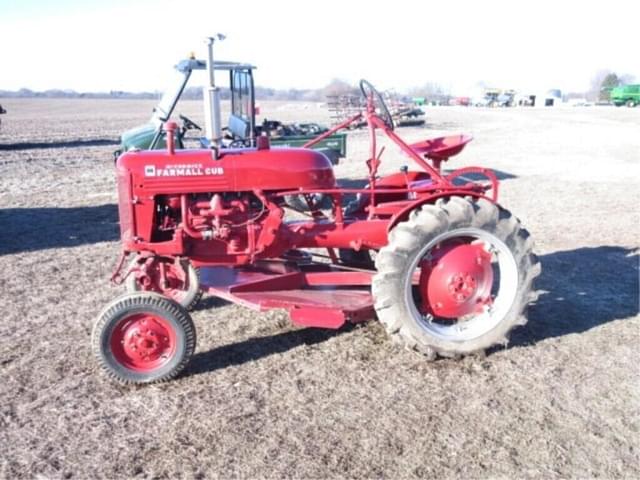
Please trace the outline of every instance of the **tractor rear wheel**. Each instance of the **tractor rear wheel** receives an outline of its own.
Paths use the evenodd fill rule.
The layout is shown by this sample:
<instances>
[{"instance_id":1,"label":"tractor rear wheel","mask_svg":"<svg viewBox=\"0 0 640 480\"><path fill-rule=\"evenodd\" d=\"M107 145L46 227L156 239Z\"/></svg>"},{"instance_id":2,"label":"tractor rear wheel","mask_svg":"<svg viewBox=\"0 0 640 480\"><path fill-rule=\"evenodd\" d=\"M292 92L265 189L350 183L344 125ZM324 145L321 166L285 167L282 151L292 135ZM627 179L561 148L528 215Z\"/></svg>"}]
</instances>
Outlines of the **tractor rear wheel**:
<instances>
[{"instance_id":1,"label":"tractor rear wheel","mask_svg":"<svg viewBox=\"0 0 640 480\"><path fill-rule=\"evenodd\" d=\"M195 328L191 318L186 310L174 301L155 293L144 292L127 294L117 298L107 305L100 314L94 326L92 334L92 349L102 369L113 379L124 384L139 384L166 381L175 377L183 370L194 352L196 340Z\"/></svg>"},{"instance_id":2,"label":"tractor rear wheel","mask_svg":"<svg viewBox=\"0 0 640 480\"><path fill-rule=\"evenodd\" d=\"M203 293L200 288L199 271L189 262L182 268L176 264L174 260L156 257L147 258L141 257L135 257L128 268L134 270L126 277L125 284L126 292L149 291L158 293L172 299L188 310L193 310L201 298ZM164 269L165 281L163 285L161 269ZM185 270L187 275L183 279Z\"/></svg>"},{"instance_id":3,"label":"tractor rear wheel","mask_svg":"<svg viewBox=\"0 0 640 480\"><path fill-rule=\"evenodd\" d=\"M377 315L394 341L426 355L429 360L438 356L449 357L483 353L485 349L497 344L507 344L510 330L527 322L524 313L527 305L537 297L533 289L533 280L540 274L540 263L532 251L532 242L529 234L509 212L485 199L453 197L438 200L435 205L425 205L411 213L408 220L399 224L391 231L388 245L381 249L376 258L377 273L373 280L372 289Z\"/></svg>"}]
</instances>

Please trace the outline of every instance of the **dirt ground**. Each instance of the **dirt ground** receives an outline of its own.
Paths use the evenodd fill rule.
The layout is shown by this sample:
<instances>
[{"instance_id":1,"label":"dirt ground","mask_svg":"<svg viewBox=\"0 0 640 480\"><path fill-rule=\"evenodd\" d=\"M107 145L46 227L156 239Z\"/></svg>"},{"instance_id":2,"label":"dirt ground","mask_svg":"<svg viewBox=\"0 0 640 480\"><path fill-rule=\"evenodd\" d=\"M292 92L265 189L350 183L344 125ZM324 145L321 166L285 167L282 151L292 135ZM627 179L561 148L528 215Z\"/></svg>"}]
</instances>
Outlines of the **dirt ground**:
<instances>
[{"instance_id":1,"label":"dirt ground","mask_svg":"<svg viewBox=\"0 0 640 480\"><path fill-rule=\"evenodd\" d=\"M496 169L501 179L501 203L518 215L534 237L544 271L536 284L542 295L529 312L529 323L515 332L507 349L497 349L484 358L430 362L393 346L377 321L336 332L294 328L280 312L260 314L208 298L193 317L199 332L196 355L184 374L168 384L123 388L110 383L98 369L89 349L91 325L102 306L121 291L107 281L119 249L112 152L118 133L148 119L152 103L143 101L1 100L6 110L0 132L0 288L3 296L0 329L0 477L5 478L216 478L453 478L573 477L632 478L640 477L640 329L638 280L640 215L640 108L472 109L453 107L427 108L427 127L402 129L400 134L414 141L445 133L468 132L476 138L449 166L482 165ZM327 121L326 111L314 104L262 104L268 118ZM356 132L349 135L349 156L336 170L341 179L364 175L367 134ZM385 171L394 171L407 160L390 148L383 158ZM182 112L202 121L199 103L184 104Z\"/></svg>"}]
</instances>

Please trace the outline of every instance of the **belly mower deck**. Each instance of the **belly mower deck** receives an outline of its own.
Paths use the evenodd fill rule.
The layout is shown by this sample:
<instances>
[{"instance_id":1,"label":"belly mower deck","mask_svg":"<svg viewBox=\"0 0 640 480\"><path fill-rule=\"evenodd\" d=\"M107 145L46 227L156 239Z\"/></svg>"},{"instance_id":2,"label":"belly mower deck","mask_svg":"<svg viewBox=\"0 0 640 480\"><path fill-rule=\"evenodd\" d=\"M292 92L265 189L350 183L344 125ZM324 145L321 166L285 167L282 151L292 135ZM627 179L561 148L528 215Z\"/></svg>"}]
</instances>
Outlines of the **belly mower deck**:
<instances>
[{"instance_id":1,"label":"belly mower deck","mask_svg":"<svg viewBox=\"0 0 640 480\"><path fill-rule=\"evenodd\" d=\"M215 296L260 311L278 308L287 310L293 323L306 326L338 329L346 322L357 323L374 317L373 301L370 289L373 272L360 270L346 270L336 266L319 264L299 265L283 262L261 262L254 266L241 268L235 267L200 267L201 289Z\"/></svg>"}]
</instances>

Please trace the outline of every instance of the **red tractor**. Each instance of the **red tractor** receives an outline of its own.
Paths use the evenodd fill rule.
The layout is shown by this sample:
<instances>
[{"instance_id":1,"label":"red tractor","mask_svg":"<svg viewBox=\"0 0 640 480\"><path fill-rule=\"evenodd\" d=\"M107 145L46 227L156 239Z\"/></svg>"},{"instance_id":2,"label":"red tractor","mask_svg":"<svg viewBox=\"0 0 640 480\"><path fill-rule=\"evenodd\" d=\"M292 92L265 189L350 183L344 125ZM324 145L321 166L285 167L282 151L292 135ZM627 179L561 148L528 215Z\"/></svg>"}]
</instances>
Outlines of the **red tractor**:
<instances>
[{"instance_id":1,"label":"red tractor","mask_svg":"<svg viewBox=\"0 0 640 480\"><path fill-rule=\"evenodd\" d=\"M93 331L93 348L102 367L113 379L125 383L145 383L172 379L186 366L195 349L196 333L188 311L204 292L256 310L285 309L297 325L338 329L347 322L362 322L376 315L394 340L430 359L476 354L496 344L506 344L510 330L525 323L524 309L535 297L531 284L541 270L529 234L515 217L497 204L498 180L491 170L473 167L442 174L439 164L463 149L470 136L443 137L409 145L396 135L391 116L382 98L370 83L362 80L360 86L367 103L366 109L320 137L316 141L365 118L371 134L366 188L339 188L329 159L312 149L270 147L267 137L259 137L254 148L175 150L173 143L175 124L167 123L167 150L125 152L116 163L123 254L113 280L127 283L131 292L113 300L100 314ZM380 177L377 173L383 148L376 147L377 131L386 134L419 168ZM311 211L307 218L289 214L291 207L284 201L288 195L304 195ZM331 210L314 206L313 197L320 192L331 199ZM127 268L122 268L129 253L135 256ZM357 198L346 206L346 197ZM478 180L465 179L470 172Z\"/></svg>"}]
</instances>

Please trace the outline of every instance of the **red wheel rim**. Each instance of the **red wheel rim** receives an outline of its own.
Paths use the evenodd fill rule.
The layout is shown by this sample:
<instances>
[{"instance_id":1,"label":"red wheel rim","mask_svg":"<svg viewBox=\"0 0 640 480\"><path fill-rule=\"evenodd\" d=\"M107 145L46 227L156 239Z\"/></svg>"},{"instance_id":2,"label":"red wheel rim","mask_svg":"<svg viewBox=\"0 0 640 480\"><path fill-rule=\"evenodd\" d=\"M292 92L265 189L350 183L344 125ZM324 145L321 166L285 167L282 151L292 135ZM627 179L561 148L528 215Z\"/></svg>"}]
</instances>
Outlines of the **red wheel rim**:
<instances>
[{"instance_id":1,"label":"red wheel rim","mask_svg":"<svg viewBox=\"0 0 640 480\"><path fill-rule=\"evenodd\" d=\"M492 255L484 249L484 245L480 242L476 243L461 243L457 239L445 243L432 250L429 258L421 262L421 271L419 286L423 301L422 306L423 311L441 318L456 319L467 315L480 313L492 301L491 294L494 278L492 266Z\"/></svg>"},{"instance_id":2,"label":"red wheel rim","mask_svg":"<svg viewBox=\"0 0 640 480\"><path fill-rule=\"evenodd\" d=\"M410 312L418 327L434 337L444 341L463 342L481 337L499 326L509 314L516 300L520 279L515 255L507 245L494 233L476 227L467 227L445 231L425 244L408 267L410 273L405 278L405 299Z\"/></svg>"},{"instance_id":3,"label":"red wheel rim","mask_svg":"<svg viewBox=\"0 0 640 480\"><path fill-rule=\"evenodd\" d=\"M168 363L175 354L176 346L176 333L170 322L155 313L143 312L127 316L119 321L112 332L110 344L113 355L118 363L128 369L140 372L150 372L159 368Z\"/></svg>"},{"instance_id":4,"label":"red wheel rim","mask_svg":"<svg viewBox=\"0 0 640 480\"><path fill-rule=\"evenodd\" d=\"M145 269L146 274L137 275L137 281L143 290L159 293L174 300L179 303L183 300L188 293L189 271L184 272L172 262L153 260L151 264ZM165 282L163 282L161 268L164 268L165 276L164 274Z\"/></svg>"}]
</instances>

